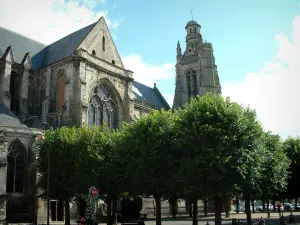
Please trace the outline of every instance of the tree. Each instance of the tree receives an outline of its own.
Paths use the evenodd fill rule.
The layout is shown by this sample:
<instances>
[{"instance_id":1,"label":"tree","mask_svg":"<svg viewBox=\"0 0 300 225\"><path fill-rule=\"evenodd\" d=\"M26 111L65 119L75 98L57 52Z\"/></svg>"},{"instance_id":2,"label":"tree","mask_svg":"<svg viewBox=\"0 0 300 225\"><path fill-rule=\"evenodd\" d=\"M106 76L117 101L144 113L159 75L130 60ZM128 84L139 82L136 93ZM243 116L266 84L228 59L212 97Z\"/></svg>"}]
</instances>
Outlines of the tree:
<instances>
[{"instance_id":1,"label":"tree","mask_svg":"<svg viewBox=\"0 0 300 225\"><path fill-rule=\"evenodd\" d=\"M260 186L262 193L263 199L267 201L268 206L269 204L269 199L281 192L284 192L287 186L287 179L289 174L288 170L289 168L290 162L287 156L284 151L281 140L279 135L275 135L270 132L266 132L264 135L264 145L263 154L261 155L262 163L262 168L261 175ZM268 208L268 216L270 216L269 207Z\"/></svg>"},{"instance_id":2,"label":"tree","mask_svg":"<svg viewBox=\"0 0 300 225\"><path fill-rule=\"evenodd\" d=\"M290 169L289 167L290 176L288 180L288 184L287 188L286 193L285 195L289 198L293 198L296 200L296 204L295 205L297 211L297 198L300 196L300 191L299 193L300 187L300 137L289 137L284 141L283 146L284 150L291 162Z\"/></svg>"},{"instance_id":3,"label":"tree","mask_svg":"<svg viewBox=\"0 0 300 225\"><path fill-rule=\"evenodd\" d=\"M156 203L156 224L161 225L161 198L165 195L168 184L168 178L172 176L176 170L173 160L178 151L173 145L175 136L174 127L174 114L170 111L155 111L142 117L138 120L130 124L123 127L122 150L122 154L123 162L127 163L125 176L128 184L128 192L135 196L153 196Z\"/></svg>"},{"instance_id":4,"label":"tree","mask_svg":"<svg viewBox=\"0 0 300 225\"><path fill-rule=\"evenodd\" d=\"M186 186L184 191L195 199L207 197L215 198L216 202L215 223L221 225L221 198L232 193L238 183L243 182L243 172L246 160L250 155L258 147L260 138L262 134L262 129L260 124L257 120L255 112L249 108L245 108L233 102L228 98L224 99L219 95L214 95L210 93L208 94L191 100L180 113L180 117L176 130L180 131L179 137L184 148L184 154L181 169L181 176ZM198 222L196 219L192 221L194 225Z\"/></svg>"},{"instance_id":5,"label":"tree","mask_svg":"<svg viewBox=\"0 0 300 225\"><path fill-rule=\"evenodd\" d=\"M117 222L116 218L117 212L117 201L122 193L126 181L124 180L123 176L125 172L125 167L121 158L120 151L119 147L121 147L119 144L121 141L123 134L117 131L111 130L104 127L101 132L98 133L95 139L94 148L99 157L97 168L96 184L101 190L101 198L107 202L107 210L108 208L107 217L107 224L110 225Z\"/></svg>"},{"instance_id":6,"label":"tree","mask_svg":"<svg viewBox=\"0 0 300 225\"><path fill-rule=\"evenodd\" d=\"M46 131L44 142L40 144L37 161L38 165L38 170L39 174L38 181L39 186L44 192L44 196L46 196L48 190L47 185L48 176L50 175L50 189L49 194L50 198L55 199L63 200L65 203L65 216L66 214L65 223L66 225L70 225L70 219L69 202L75 197L77 193L76 181L76 160L79 153L75 149L76 136L76 132L75 128L67 128L63 127L53 132ZM48 156L50 163L50 172L48 175L48 160Z\"/></svg>"}]
</instances>

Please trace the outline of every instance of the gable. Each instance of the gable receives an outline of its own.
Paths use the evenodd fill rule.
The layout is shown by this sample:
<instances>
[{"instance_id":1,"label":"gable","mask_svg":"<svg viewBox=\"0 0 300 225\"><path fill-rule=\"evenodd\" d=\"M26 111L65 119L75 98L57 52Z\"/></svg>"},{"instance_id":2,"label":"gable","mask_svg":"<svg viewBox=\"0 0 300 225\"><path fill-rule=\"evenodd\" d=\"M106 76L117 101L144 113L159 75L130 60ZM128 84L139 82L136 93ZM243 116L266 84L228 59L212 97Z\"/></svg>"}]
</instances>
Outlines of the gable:
<instances>
[{"instance_id":1,"label":"gable","mask_svg":"<svg viewBox=\"0 0 300 225\"><path fill-rule=\"evenodd\" d=\"M124 68L123 64L116 47L112 38L109 30L104 18L102 16L100 19L90 32L78 47L77 49L82 49L86 50L89 54L93 54L94 51L96 57L100 58L110 63L114 60L115 64L116 65L122 68ZM104 45L104 50L102 47L103 41L103 37L105 38Z\"/></svg>"},{"instance_id":2,"label":"gable","mask_svg":"<svg viewBox=\"0 0 300 225\"><path fill-rule=\"evenodd\" d=\"M14 57L14 61L18 63L21 63L23 59L25 54L29 52L32 55L34 55L45 47L45 45L36 41L9 30L4 28L0 27L0 57L4 54L7 47L11 46L13 53Z\"/></svg>"},{"instance_id":3,"label":"gable","mask_svg":"<svg viewBox=\"0 0 300 225\"><path fill-rule=\"evenodd\" d=\"M133 81L132 86L132 91L135 99L154 105L157 109L163 109L167 110L171 108L170 107L166 101L160 93L156 87L154 88L149 87L136 81Z\"/></svg>"}]
</instances>

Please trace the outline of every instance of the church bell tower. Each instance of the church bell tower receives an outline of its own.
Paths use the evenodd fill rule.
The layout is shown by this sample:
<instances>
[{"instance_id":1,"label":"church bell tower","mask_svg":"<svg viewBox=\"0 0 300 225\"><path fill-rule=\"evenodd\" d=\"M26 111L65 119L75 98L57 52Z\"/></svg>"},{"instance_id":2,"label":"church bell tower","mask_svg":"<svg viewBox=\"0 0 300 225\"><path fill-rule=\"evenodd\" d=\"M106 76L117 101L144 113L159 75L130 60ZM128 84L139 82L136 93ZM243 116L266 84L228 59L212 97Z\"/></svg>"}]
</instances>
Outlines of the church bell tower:
<instances>
[{"instance_id":1,"label":"church bell tower","mask_svg":"<svg viewBox=\"0 0 300 225\"><path fill-rule=\"evenodd\" d=\"M202 36L200 32L201 27L196 20L190 20L185 27L186 31L186 47L183 53L179 42L179 40L177 44L176 69L176 82L175 93L174 97L173 108L183 107L187 103L191 97L202 96L209 92L217 94L221 93L221 87L213 53L212 44L207 42L203 42Z\"/></svg>"}]
</instances>

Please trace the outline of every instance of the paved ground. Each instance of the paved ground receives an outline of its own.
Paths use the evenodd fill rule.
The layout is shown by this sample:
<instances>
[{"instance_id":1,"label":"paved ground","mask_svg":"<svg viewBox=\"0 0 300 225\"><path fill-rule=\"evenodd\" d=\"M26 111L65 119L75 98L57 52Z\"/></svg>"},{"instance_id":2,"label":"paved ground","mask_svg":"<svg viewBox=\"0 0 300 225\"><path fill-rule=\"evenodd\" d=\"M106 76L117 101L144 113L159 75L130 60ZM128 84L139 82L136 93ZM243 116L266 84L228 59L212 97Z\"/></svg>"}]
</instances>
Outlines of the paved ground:
<instances>
[{"instance_id":1,"label":"paved ground","mask_svg":"<svg viewBox=\"0 0 300 225\"><path fill-rule=\"evenodd\" d=\"M278 213L274 213L272 212L269 219L268 217L267 219L267 213L253 213L252 215L252 219L260 219L261 217L266 220L266 225L270 224L273 225L279 225L279 217ZM191 225L193 221L189 218L185 217L181 217L174 221L169 218L162 218L162 225ZM239 214L231 214L230 218L225 218L225 214L222 214L222 224L231 224L232 220L232 218L236 218L242 220L240 221L244 221L246 220L246 216L243 212ZM210 225L214 225L214 215L206 217L199 218L199 225L206 225L207 221ZM145 225L155 225L155 218L149 218L149 220L145 222ZM293 212L293 213L297 218L300 222L300 212ZM289 212L285 212L283 216L287 217L291 214Z\"/></svg>"}]
</instances>

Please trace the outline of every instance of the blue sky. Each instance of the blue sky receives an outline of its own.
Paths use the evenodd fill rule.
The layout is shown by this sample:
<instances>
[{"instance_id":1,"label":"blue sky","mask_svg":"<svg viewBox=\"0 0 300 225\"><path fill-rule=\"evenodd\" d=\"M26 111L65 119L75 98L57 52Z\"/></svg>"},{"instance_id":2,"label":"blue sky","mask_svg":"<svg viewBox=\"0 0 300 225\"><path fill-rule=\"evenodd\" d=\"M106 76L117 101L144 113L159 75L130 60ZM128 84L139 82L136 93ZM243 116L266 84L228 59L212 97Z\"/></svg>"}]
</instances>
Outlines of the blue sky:
<instances>
[{"instance_id":1,"label":"blue sky","mask_svg":"<svg viewBox=\"0 0 300 225\"><path fill-rule=\"evenodd\" d=\"M292 29L291 22L299 10L297 1L270 0L242 1L238 0L228 1L221 0L207 1L192 0L182 1L175 1L171 6L170 1L112 1L111 4L117 6L111 13L111 17L124 15L126 18L122 23L117 32L118 36L116 43L122 56L129 55L133 51L143 56L144 61L153 64L171 63L175 65L176 55L176 44L178 39L183 47L185 44L185 25L191 18L191 9L195 18L201 25L201 32L205 40L209 41L213 44L215 56L221 82L229 82L243 79L243 77L246 73L256 71L263 66L265 62L271 58L276 53L278 46L274 38L279 31L282 32L290 33ZM164 92L172 92L174 88L174 81L168 81L162 80L157 82L160 88Z\"/></svg>"},{"instance_id":2,"label":"blue sky","mask_svg":"<svg viewBox=\"0 0 300 225\"><path fill-rule=\"evenodd\" d=\"M300 0L253 0L249 1L235 0L214 0L210 1L196 0L105 0L29 0L25 2L17 0L0 0L0 25L47 44L55 41L78 29L98 20L101 15L105 17L110 29L116 45L127 69L133 70L136 80L150 86L155 82L171 105L175 86L175 76L176 44L179 39L182 48L185 48L185 25L191 18L191 9L193 13L193 18L199 22L204 40L212 43L224 96L230 96L233 100L256 109L259 117L265 128L285 137L289 135L300 135L300 109L298 105L300 94L299 84L300 80Z\"/></svg>"}]
</instances>

